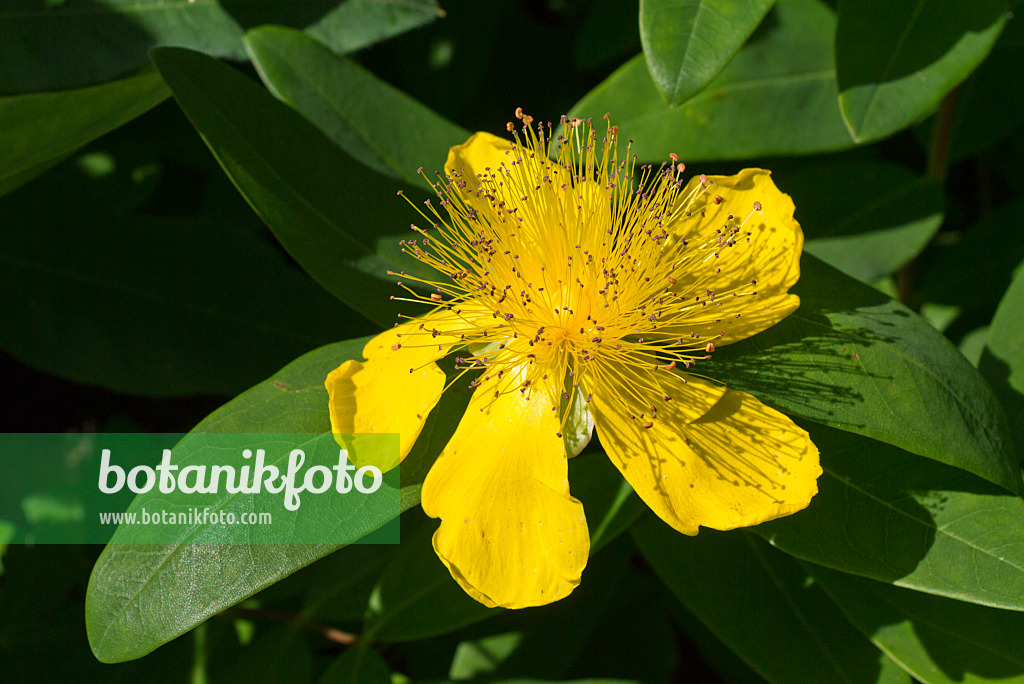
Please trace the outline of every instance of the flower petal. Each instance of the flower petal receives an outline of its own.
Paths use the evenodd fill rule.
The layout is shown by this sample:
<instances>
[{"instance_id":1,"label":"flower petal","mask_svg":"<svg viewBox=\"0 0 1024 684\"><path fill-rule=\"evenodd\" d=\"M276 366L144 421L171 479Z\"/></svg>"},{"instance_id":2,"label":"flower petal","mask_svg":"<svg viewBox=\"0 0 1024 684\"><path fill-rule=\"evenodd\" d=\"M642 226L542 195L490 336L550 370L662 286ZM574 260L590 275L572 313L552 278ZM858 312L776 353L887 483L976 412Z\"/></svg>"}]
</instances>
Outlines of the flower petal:
<instances>
[{"instance_id":1,"label":"flower petal","mask_svg":"<svg viewBox=\"0 0 1024 684\"><path fill-rule=\"evenodd\" d=\"M534 383L529 400L515 388L495 398L495 380L479 386L464 417L445 450L432 467L422 488L422 506L429 516L442 518L433 540L435 551L464 590L484 605L517 608L547 604L568 595L578 584L589 555L589 535L582 504L569 495L566 453L561 439L557 438L559 387ZM523 365L510 374L525 373Z\"/></svg>"},{"instance_id":2,"label":"flower petal","mask_svg":"<svg viewBox=\"0 0 1024 684\"><path fill-rule=\"evenodd\" d=\"M722 530L753 525L803 509L817 492L816 480L821 473L817 450L806 433L784 415L764 405L748 393L726 390L707 412L691 421L692 412L676 409L680 402L670 401L673 411L661 405L654 420L631 420L621 398L628 389L613 381L604 383L595 394L591 404L600 441L613 462L649 507L672 527L686 534L696 534L700 525Z\"/></svg>"},{"instance_id":3,"label":"flower petal","mask_svg":"<svg viewBox=\"0 0 1024 684\"><path fill-rule=\"evenodd\" d=\"M766 169L747 169L734 176L709 176L708 187L686 209L691 216L679 223L678 235L687 241L691 250L700 245L707 245L696 263L691 268L677 270L677 283L672 290L701 297L702 307L690 309L676 320L663 322L660 331L670 336L687 337L692 332L721 345L738 341L764 330L793 312L799 306L799 298L787 292L799 279L799 260L803 243L802 231L793 217L794 206L790 197L778 190ZM740 228L732 237L735 243L731 246L719 242L726 226ZM693 178L681 195L686 198L699 189L700 178ZM705 295L708 288L716 294L715 301L709 301Z\"/></svg>"},{"instance_id":4,"label":"flower petal","mask_svg":"<svg viewBox=\"0 0 1024 684\"><path fill-rule=\"evenodd\" d=\"M498 167L504 162L508 165L509 153L512 149L512 141L484 132L476 132L464 143L451 148L445 165L445 174L452 178L462 178L466 184L465 189L468 194L476 191L480 184L478 176L484 174L490 175L497 172Z\"/></svg>"},{"instance_id":5,"label":"flower petal","mask_svg":"<svg viewBox=\"0 0 1024 684\"><path fill-rule=\"evenodd\" d=\"M363 347L364 362L348 360L329 374L325 383L329 396L329 408L332 430L336 434L369 433L396 433L400 435L398 461L375 465L386 471L406 457L419 435L429 413L439 401L445 382L445 374L435 362L446 355L451 347L459 341L458 329L470 326L477 309L463 304L458 313L443 309L385 331L372 339Z\"/></svg>"}]
</instances>

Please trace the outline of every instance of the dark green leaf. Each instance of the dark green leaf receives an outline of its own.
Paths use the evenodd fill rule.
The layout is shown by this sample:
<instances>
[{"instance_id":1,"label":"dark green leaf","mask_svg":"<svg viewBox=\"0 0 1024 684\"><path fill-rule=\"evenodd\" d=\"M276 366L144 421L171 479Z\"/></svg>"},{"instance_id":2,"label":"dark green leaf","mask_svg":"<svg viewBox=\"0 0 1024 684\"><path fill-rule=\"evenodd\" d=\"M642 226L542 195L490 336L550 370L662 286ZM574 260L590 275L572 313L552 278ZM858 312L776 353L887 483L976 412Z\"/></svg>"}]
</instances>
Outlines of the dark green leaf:
<instances>
[{"instance_id":1,"label":"dark green leaf","mask_svg":"<svg viewBox=\"0 0 1024 684\"><path fill-rule=\"evenodd\" d=\"M1024 613L993 609L935 597L836 572L806 563L805 568L831 597L850 621L866 636L921 681L930 684L951 684L963 682L1024 682Z\"/></svg>"},{"instance_id":2,"label":"dark green leaf","mask_svg":"<svg viewBox=\"0 0 1024 684\"><path fill-rule=\"evenodd\" d=\"M979 364L979 368L1003 403L1011 425L1017 426L1016 436L1018 453L1024 452L1024 438L1019 430L1024 423L1024 324L1024 265L1018 267L1014 279L1003 297L989 329L986 347Z\"/></svg>"},{"instance_id":3,"label":"dark green leaf","mask_svg":"<svg viewBox=\"0 0 1024 684\"><path fill-rule=\"evenodd\" d=\"M178 48L154 49L152 57L183 109L236 186L293 257L320 284L369 319L386 326L394 321L399 308L388 297L384 276L390 264L377 254L375 241L407 224L412 212L395 194L394 184L369 171L337 149L318 129L236 70L200 53Z\"/></svg>"},{"instance_id":4,"label":"dark green leaf","mask_svg":"<svg viewBox=\"0 0 1024 684\"><path fill-rule=\"evenodd\" d=\"M501 613L501 609L487 607L470 597L457 583L435 553L430 540L438 524L416 509L404 515L401 547L384 570L371 598L362 637L369 642L379 641L390 642L421 639L450 632Z\"/></svg>"},{"instance_id":5,"label":"dark green leaf","mask_svg":"<svg viewBox=\"0 0 1024 684\"><path fill-rule=\"evenodd\" d=\"M417 168L423 167L432 179L434 170L442 172L449 148L467 141L471 133L446 120L351 61L334 55L325 47L302 32L278 27L265 27L246 33L245 44L263 80L273 92L315 124L336 143L354 157L375 170L428 188L425 180L417 174Z\"/></svg>"},{"instance_id":6,"label":"dark green leaf","mask_svg":"<svg viewBox=\"0 0 1024 684\"><path fill-rule=\"evenodd\" d=\"M670 106L678 105L702 90L728 63L758 25L776 0L641 0L639 13L640 35L648 67L655 85Z\"/></svg>"},{"instance_id":7,"label":"dark green leaf","mask_svg":"<svg viewBox=\"0 0 1024 684\"><path fill-rule=\"evenodd\" d=\"M106 158L124 182L120 185L91 181L76 162L56 170L53 183L33 184L3 199L0 211L0 291L20 294L8 300L0 326L0 346L30 366L80 382L138 395L169 396L201 393L235 394L303 352L351 334L352 313L284 259L280 252L246 226L205 217L178 219L135 215L110 206L116 201L135 202L137 189L130 176L140 168L117 154ZM80 198L74 190L86 190Z\"/></svg>"},{"instance_id":8,"label":"dark green leaf","mask_svg":"<svg viewBox=\"0 0 1024 684\"><path fill-rule=\"evenodd\" d=\"M950 342L907 308L805 253L801 261L803 274L793 291L801 297L800 308L778 324L749 339L721 349L706 367L707 374L751 393L778 409L893 444L906 450L969 471L1017 493L1022 481L1004 412L985 380Z\"/></svg>"},{"instance_id":9,"label":"dark green leaf","mask_svg":"<svg viewBox=\"0 0 1024 684\"><path fill-rule=\"evenodd\" d=\"M241 36L247 28L269 23L300 27L306 26L338 52L351 51L418 26L440 17L440 11L432 0L407 0L401 3L385 3L369 0L301 0L190 0L181 3L162 0L6 0L0 8L0 93L48 91L85 86L123 76L147 63L146 51L158 45L172 45L191 48L214 56L245 59Z\"/></svg>"},{"instance_id":10,"label":"dark green leaf","mask_svg":"<svg viewBox=\"0 0 1024 684\"><path fill-rule=\"evenodd\" d=\"M673 152L680 154L687 163L699 160L742 159L760 156L813 153L847 148L854 144L839 114L832 53L834 18L829 9L815 0L781 0L766 20L763 33L756 35L708 87L675 109L666 106L651 79L642 56L635 57L587 95L572 108L572 115L599 119L608 111L625 136L635 140L632 150L643 160L663 159Z\"/></svg>"},{"instance_id":11,"label":"dark green leaf","mask_svg":"<svg viewBox=\"0 0 1024 684\"><path fill-rule=\"evenodd\" d=\"M935 250L936 254L927 264L918 285L919 295L924 301L951 305L983 314L986 322L1011 284L1015 269L1024 258L1024 240L1005 239L1007 232L1024 230L1024 197L1018 197L988 214L957 236L956 240Z\"/></svg>"},{"instance_id":12,"label":"dark green leaf","mask_svg":"<svg viewBox=\"0 0 1024 684\"><path fill-rule=\"evenodd\" d=\"M398 552L399 546L366 544L346 547L321 560L305 570L303 614L315 620L327 622L361 621L365 615L371 593L384 566Z\"/></svg>"},{"instance_id":13,"label":"dark green leaf","mask_svg":"<svg viewBox=\"0 0 1024 684\"><path fill-rule=\"evenodd\" d=\"M784 191L792 195L797 208L796 215L804 230L806 251L860 280L870 282L895 272L920 252L937 232L943 220L943 195L940 187L901 166L874 160L854 160L838 164L834 160L802 165L795 172L778 180Z\"/></svg>"},{"instance_id":14,"label":"dark green leaf","mask_svg":"<svg viewBox=\"0 0 1024 684\"><path fill-rule=\"evenodd\" d=\"M169 95L169 89L153 69L145 73L119 81L72 91L0 97L0 194L4 194L43 172L59 159L85 144L118 127L153 107Z\"/></svg>"},{"instance_id":15,"label":"dark green leaf","mask_svg":"<svg viewBox=\"0 0 1024 684\"><path fill-rule=\"evenodd\" d=\"M573 61L581 69L593 69L611 64L617 64L641 50L641 45L635 22L637 17L639 0L595 0L586 5L587 14L575 30L575 41L573 49Z\"/></svg>"},{"instance_id":16,"label":"dark green leaf","mask_svg":"<svg viewBox=\"0 0 1024 684\"><path fill-rule=\"evenodd\" d=\"M399 2L375 0L347 0L305 30L338 54L352 52L444 17L446 12L438 6L437 0L403 0Z\"/></svg>"},{"instance_id":17,"label":"dark green leaf","mask_svg":"<svg viewBox=\"0 0 1024 684\"><path fill-rule=\"evenodd\" d=\"M851 134L860 143L885 137L908 126L926 114L949 91L964 79L988 54L1003 28L1007 12L1005 0L979 0L970 4L954 0L840 0L836 33L836 71L841 111Z\"/></svg>"},{"instance_id":18,"label":"dark green leaf","mask_svg":"<svg viewBox=\"0 0 1024 684\"><path fill-rule=\"evenodd\" d=\"M320 684L391 684L391 673L387 664L370 646L360 643L348 649L342 656L335 660L317 681Z\"/></svg>"},{"instance_id":19,"label":"dark green leaf","mask_svg":"<svg viewBox=\"0 0 1024 684\"><path fill-rule=\"evenodd\" d=\"M592 555L628 529L647 508L604 453L585 452L569 461L569 478L572 495L584 504L590 534Z\"/></svg>"},{"instance_id":20,"label":"dark green leaf","mask_svg":"<svg viewBox=\"0 0 1024 684\"><path fill-rule=\"evenodd\" d=\"M990 148L1013 132L1024 120L1024 90L1016 86L1024 81L1024 22L1019 19L1009 21L989 56L960 88L952 127L950 156L953 160L966 159Z\"/></svg>"},{"instance_id":21,"label":"dark green leaf","mask_svg":"<svg viewBox=\"0 0 1024 684\"><path fill-rule=\"evenodd\" d=\"M886 444L817 425L806 425L820 453L824 473L819 480L819 492L805 511L757 526L753 530L787 553L821 565L914 589L970 602L1024 611L1024 505L1024 501L963 471L923 459Z\"/></svg>"},{"instance_id":22,"label":"dark green leaf","mask_svg":"<svg viewBox=\"0 0 1024 684\"><path fill-rule=\"evenodd\" d=\"M684 537L651 514L637 523L631 531L644 556L682 604L754 669L772 683L851 682L909 682L909 678L862 637L817 587L806 582L806 575L798 564L742 530L722 533L707 529L695 537Z\"/></svg>"}]
</instances>

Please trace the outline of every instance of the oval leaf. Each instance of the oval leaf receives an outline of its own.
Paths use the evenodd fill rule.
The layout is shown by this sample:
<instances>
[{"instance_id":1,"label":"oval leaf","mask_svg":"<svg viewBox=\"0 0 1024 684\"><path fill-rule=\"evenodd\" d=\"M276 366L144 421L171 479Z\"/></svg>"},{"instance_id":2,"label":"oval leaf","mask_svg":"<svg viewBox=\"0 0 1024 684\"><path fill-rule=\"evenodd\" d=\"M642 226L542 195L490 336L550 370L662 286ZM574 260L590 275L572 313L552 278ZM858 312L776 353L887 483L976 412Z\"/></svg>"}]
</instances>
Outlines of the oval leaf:
<instances>
[{"instance_id":1,"label":"oval leaf","mask_svg":"<svg viewBox=\"0 0 1024 684\"><path fill-rule=\"evenodd\" d=\"M921 591L985 605L1024 611L1024 500L962 471L919 458L893 446L818 425L804 424L822 455L823 476L819 479L819 492L805 512L759 525L753 529L783 551L816 564Z\"/></svg>"},{"instance_id":2,"label":"oval leaf","mask_svg":"<svg viewBox=\"0 0 1024 684\"><path fill-rule=\"evenodd\" d=\"M104 549L93 570L86 598L86 628L94 654L103 662L118 662L142 656L219 612L340 547L336 545L243 545L188 544L153 546L119 546L113 543ZM248 390L208 416L175 448L195 449L196 459L203 459L204 433L307 433L331 436L324 379L331 370L348 359L359 359L366 338L328 345L303 356L266 381ZM472 393L450 389L432 411L415 446L401 466L401 511L418 504L422 480L440 449L453 434ZM386 518L358 517L358 524L368 531L393 520L390 509Z\"/></svg>"},{"instance_id":3,"label":"oval leaf","mask_svg":"<svg viewBox=\"0 0 1024 684\"><path fill-rule=\"evenodd\" d=\"M157 72L150 70L146 73L119 81L70 91L0 97L0 194L6 193L49 168L48 162L58 159L140 115L165 99L171 93Z\"/></svg>"},{"instance_id":4,"label":"oval leaf","mask_svg":"<svg viewBox=\"0 0 1024 684\"><path fill-rule=\"evenodd\" d=\"M875 160L848 160L844 162L832 159L827 162L803 164L792 174L779 174L779 184L793 197L805 235L805 250L848 274L865 282L873 282L896 271L924 249L943 222L943 193L937 184L898 165ZM857 198L852 202L836 200L838 187L842 198Z\"/></svg>"},{"instance_id":5,"label":"oval leaf","mask_svg":"<svg viewBox=\"0 0 1024 684\"><path fill-rule=\"evenodd\" d=\"M264 27L248 32L245 37L246 47L263 80L273 93L312 121L340 147L374 170L429 188L424 178L417 174L417 168L426 168L429 177L442 166L451 147L465 142L471 133L445 119L351 61L337 56L304 32L278 27Z\"/></svg>"},{"instance_id":6,"label":"oval leaf","mask_svg":"<svg viewBox=\"0 0 1024 684\"><path fill-rule=\"evenodd\" d=\"M694 537L684 537L652 515L648 515L630 530L640 549L657 574L683 605L759 674L772 683L851 682L910 682L905 673L894 667L853 628L819 588L805 582L806 575L796 562L772 550L768 545L743 531L719 532L707 530Z\"/></svg>"},{"instance_id":7,"label":"oval leaf","mask_svg":"<svg viewBox=\"0 0 1024 684\"><path fill-rule=\"evenodd\" d=\"M1024 262L1021 263L1010 286L1006 291L989 328L987 341L979 366L981 371L1002 401L1011 425L1024 426L1024 325ZM1018 453L1024 454L1024 438L1018 428L1016 435Z\"/></svg>"},{"instance_id":8,"label":"oval leaf","mask_svg":"<svg viewBox=\"0 0 1024 684\"><path fill-rule=\"evenodd\" d=\"M1006 22L1007 7L1004 0L978 0L969 4L957 0L840 0L836 33L836 73L843 118L855 140L865 142L885 137L904 128L923 116L948 92L965 78L988 54Z\"/></svg>"},{"instance_id":9,"label":"oval leaf","mask_svg":"<svg viewBox=\"0 0 1024 684\"><path fill-rule=\"evenodd\" d=\"M323 287L370 320L389 326L398 314L397 303L389 300L385 278L389 266L375 251L375 241L383 237L382 229L408 225L412 211L396 194L393 183L369 171L336 148L318 129L256 84L233 69L206 55L181 48L158 48L151 55L179 103L235 185L292 256Z\"/></svg>"},{"instance_id":10,"label":"oval leaf","mask_svg":"<svg viewBox=\"0 0 1024 684\"><path fill-rule=\"evenodd\" d=\"M191 0L182 3L162 0L66 0L45 3L38 0L5 0L0 7L0 41L5 59L0 60L0 93L49 91L85 86L120 77L147 63L147 51L158 45L172 45L196 49L214 56L245 60L242 38L244 29L269 23L308 27L338 52L353 51L438 18L442 14L433 0L405 0L399 4L370 0L294 0L283 2L263 0Z\"/></svg>"},{"instance_id":11,"label":"oval leaf","mask_svg":"<svg viewBox=\"0 0 1024 684\"><path fill-rule=\"evenodd\" d=\"M855 627L917 678L930 684L956 684L967 681L982 682L1023 683L1024 677L1024 614L988 608L930 596L805 564L805 568L838 606Z\"/></svg>"},{"instance_id":12,"label":"oval leaf","mask_svg":"<svg viewBox=\"0 0 1024 684\"><path fill-rule=\"evenodd\" d=\"M700 91L722 70L751 34L776 0L641 0L639 13L640 35L648 67L654 83L669 105L678 105Z\"/></svg>"},{"instance_id":13,"label":"oval leaf","mask_svg":"<svg viewBox=\"0 0 1024 684\"><path fill-rule=\"evenodd\" d=\"M667 108L652 80L641 55L633 58L571 108L574 116L598 119L608 112L625 135L636 140L631 149L643 160L663 159L675 151L686 161L738 159L775 155L804 154L843 149L854 145L838 111L833 54L834 17L829 9L815 0L781 0L767 20L764 36L755 36L709 86L677 108Z\"/></svg>"},{"instance_id":14,"label":"oval leaf","mask_svg":"<svg viewBox=\"0 0 1024 684\"><path fill-rule=\"evenodd\" d=\"M708 375L749 392L780 410L893 444L911 452L969 471L1016 493L1021 488L1021 476L1005 415L990 387L955 346L922 319L898 303L804 253L801 277L793 291L801 297L800 308L780 323L753 337L723 348L706 367Z\"/></svg>"}]
</instances>

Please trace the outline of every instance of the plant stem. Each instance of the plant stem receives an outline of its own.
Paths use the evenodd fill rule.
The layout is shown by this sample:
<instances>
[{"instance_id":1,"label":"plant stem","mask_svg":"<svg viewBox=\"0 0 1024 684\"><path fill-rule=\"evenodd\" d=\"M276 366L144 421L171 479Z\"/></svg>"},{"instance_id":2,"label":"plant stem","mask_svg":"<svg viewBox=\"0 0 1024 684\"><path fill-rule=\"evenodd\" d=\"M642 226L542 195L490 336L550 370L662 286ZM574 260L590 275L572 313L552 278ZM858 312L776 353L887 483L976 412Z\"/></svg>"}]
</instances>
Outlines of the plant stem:
<instances>
[{"instance_id":1,"label":"plant stem","mask_svg":"<svg viewBox=\"0 0 1024 684\"><path fill-rule=\"evenodd\" d=\"M232 615L243 618L286 623L295 623L308 630L319 634L333 642L344 645L351 645L358 641L358 635L351 634L331 627L310 621L298 614L292 614L266 609L236 606L221 613L227 615Z\"/></svg>"},{"instance_id":2,"label":"plant stem","mask_svg":"<svg viewBox=\"0 0 1024 684\"><path fill-rule=\"evenodd\" d=\"M929 146L925 177L940 185L944 184L948 171L953 125L959 91L959 85L945 96L936 115ZM917 258L915 257L898 271L896 277L897 299L906 306L912 306L913 300L915 275L917 268Z\"/></svg>"}]
</instances>

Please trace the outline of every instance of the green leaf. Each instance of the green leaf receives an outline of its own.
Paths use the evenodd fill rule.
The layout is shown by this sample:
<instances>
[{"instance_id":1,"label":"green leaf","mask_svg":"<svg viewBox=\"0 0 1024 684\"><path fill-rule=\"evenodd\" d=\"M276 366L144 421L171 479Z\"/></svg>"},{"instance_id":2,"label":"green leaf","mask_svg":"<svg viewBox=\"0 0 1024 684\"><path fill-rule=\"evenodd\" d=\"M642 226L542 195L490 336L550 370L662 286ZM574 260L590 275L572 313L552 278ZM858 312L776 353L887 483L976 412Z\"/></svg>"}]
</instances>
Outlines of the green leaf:
<instances>
[{"instance_id":1,"label":"green leaf","mask_svg":"<svg viewBox=\"0 0 1024 684\"><path fill-rule=\"evenodd\" d=\"M833 160L800 165L795 172L778 179L784 191L792 195L797 208L797 216L805 232L805 250L827 263L864 282L873 282L896 271L919 253L937 232L943 220L943 194L939 186L901 166L876 160L850 160L840 164ZM843 199L836 201L838 188Z\"/></svg>"},{"instance_id":2,"label":"green leaf","mask_svg":"<svg viewBox=\"0 0 1024 684\"><path fill-rule=\"evenodd\" d=\"M112 193L135 194L130 161L116 154L105 158L123 178L123 187L103 188L100 180L92 182L78 165L69 164L53 171L52 183L32 184L0 202L0 255L0 290L24 294L7 302L0 324L0 347L32 367L82 383L148 397L208 393L232 396L303 352L353 333L353 314L293 266L250 227L209 217L169 218L126 213L110 207ZM65 203L75 189L87 189L85 198L72 197L74 212Z\"/></svg>"},{"instance_id":3,"label":"green leaf","mask_svg":"<svg viewBox=\"0 0 1024 684\"><path fill-rule=\"evenodd\" d=\"M819 479L819 492L805 511L751 528L783 551L820 565L921 591L986 605L1024 611L1024 513L1024 501L968 473L915 456L890 445L817 425L805 424L820 452L824 473Z\"/></svg>"},{"instance_id":4,"label":"green leaf","mask_svg":"<svg viewBox=\"0 0 1024 684\"><path fill-rule=\"evenodd\" d=\"M721 348L705 367L708 375L745 391L780 410L893 444L913 453L967 470L1017 493L1021 487L1021 476L1003 409L983 378L951 343L917 315L872 288L842 274L806 253L801 260L802 274L793 291L801 297L800 308L778 324L749 339Z\"/></svg>"},{"instance_id":5,"label":"green leaf","mask_svg":"<svg viewBox=\"0 0 1024 684\"><path fill-rule=\"evenodd\" d=\"M761 156L814 153L848 148L854 144L839 115L832 48L834 19L829 9L815 0L780 0L766 21L763 33L754 37L711 84L679 107L667 108L649 75L642 55L633 58L572 107L572 115L599 119L608 111L625 136L635 140L632 149L642 161L665 158L672 152L679 153L687 163L699 160L745 159Z\"/></svg>"},{"instance_id":6,"label":"green leaf","mask_svg":"<svg viewBox=\"0 0 1024 684\"><path fill-rule=\"evenodd\" d=\"M1005 408L1011 425L1019 427L1016 434L1018 454L1024 454L1024 439L1018 430L1024 423L1024 327L1021 323L1024 318L1024 261L1017 271L998 308L989 329L987 341L979 366L982 373L992 386Z\"/></svg>"},{"instance_id":7,"label":"green leaf","mask_svg":"<svg viewBox=\"0 0 1024 684\"><path fill-rule=\"evenodd\" d=\"M406 0L401 3L385 3L369 0L303 0L191 0L180 2L161 0L62 0L53 3L40 0L6 0L0 8L0 45L4 46L4 59L0 61L0 93L49 91L85 86L123 76L147 63L147 51L158 45L173 45L198 50L214 56L245 60L241 37L246 28L272 23L298 27L305 26L339 52L354 50L436 19L441 13L433 0Z\"/></svg>"},{"instance_id":8,"label":"green leaf","mask_svg":"<svg viewBox=\"0 0 1024 684\"><path fill-rule=\"evenodd\" d=\"M627 530L647 508L604 453L588 452L569 460L569 479L572 495L583 503L589 528L591 544L590 553L594 554Z\"/></svg>"},{"instance_id":9,"label":"green leaf","mask_svg":"<svg viewBox=\"0 0 1024 684\"><path fill-rule=\"evenodd\" d=\"M978 606L935 597L832 571L808 564L805 568L831 597L855 627L918 679L929 684L950 684L966 682L1024 682L1024 614Z\"/></svg>"},{"instance_id":10,"label":"green leaf","mask_svg":"<svg viewBox=\"0 0 1024 684\"><path fill-rule=\"evenodd\" d=\"M380 574L388 560L395 555L400 547L391 545L379 545L368 544L345 547L330 555L302 572L307 574L303 586L305 590L302 614L316 621L330 622L361 621L364 617L370 596ZM295 574L292 578L299 578L301 574Z\"/></svg>"},{"instance_id":11,"label":"green leaf","mask_svg":"<svg viewBox=\"0 0 1024 684\"><path fill-rule=\"evenodd\" d=\"M776 0L641 0L639 13L640 35L649 71L656 86L670 106L678 105L702 90L728 63L758 25Z\"/></svg>"},{"instance_id":12,"label":"green leaf","mask_svg":"<svg viewBox=\"0 0 1024 684\"><path fill-rule=\"evenodd\" d=\"M925 265L926 269L918 285L918 295L924 301L952 305L982 314L986 323L1011 284L1016 267L1024 260L1024 240L1005 239L1008 226L1018 226L1024 211L1024 197L1017 197L984 216L966 230L958 234L958 239L935 250L935 256Z\"/></svg>"},{"instance_id":13,"label":"green leaf","mask_svg":"<svg viewBox=\"0 0 1024 684\"><path fill-rule=\"evenodd\" d=\"M315 40L302 32L278 27L265 27L246 33L245 44L263 80L275 95L293 107L315 124L340 147L372 169L429 189L427 183L417 172L417 168L423 167L432 179L434 171L442 171L450 147L466 142L470 133L440 116L351 61L337 56Z\"/></svg>"},{"instance_id":14,"label":"green leaf","mask_svg":"<svg viewBox=\"0 0 1024 684\"><path fill-rule=\"evenodd\" d=\"M150 69L139 75L106 84L69 91L0 97L0 194L6 193L43 172L67 154L138 116L165 99L170 92L155 70Z\"/></svg>"},{"instance_id":15,"label":"green leaf","mask_svg":"<svg viewBox=\"0 0 1024 684\"><path fill-rule=\"evenodd\" d=\"M398 551L385 569L371 597L362 637L366 642L396 642L420 639L447 633L504 612L497 608L488 608L466 594L434 552L431 540L437 524L420 511L410 511L403 519L402 543Z\"/></svg>"},{"instance_id":16,"label":"green leaf","mask_svg":"<svg viewBox=\"0 0 1024 684\"><path fill-rule=\"evenodd\" d=\"M879 139L901 130L928 113L946 93L967 77L987 56L1005 24L1007 11L1005 0L980 0L970 3L948 0L929 2L925 0L840 0L836 33L836 74L843 118L855 140L865 142Z\"/></svg>"},{"instance_id":17,"label":"green leaf","mask_svg":"<svg viewBox=\"0 0 1024 684\"><path fill-rule=\"evenodd\" d=\"M143 656L218 612L339 548L335 545L242 545L184 544L147 547L110 545L105 548L93 570L86 599L86 628L94 654L103 662L119 662ZM203 458L204 433L330 433L327 393L323 383L328 373L346 360L360 358L366 338L332 344L309 353L210 414L174 450L196 449L196 459ZM429 416L418 440L401 467L401 510L418 505L422 480L441 447L453 434L471 394L452 387ZM364 513L351 519L368 531L382 526L393 518L372 519Z\"/></svg>"},{"instance_id":18,"label":"green leaf","mask_svg":"<svg viewBox=\"0 0 1024 684\"><path fill-rule=\"evenodd\" d=\"M1024 90L1017 87L1024 79L1024 21L1009 21L989 56L961 86L952 123L950 156L953 161L969 158L989 149L1008 136L1024 121ZM997 100L1000 106L991 106Z\"/></svg>"},{"instance_id":19,"label":"green leaf","mask_svg":"<svg viewBox=\"0 0 1024 684\"><path fill-rule=\"evenodd\" d=\"M320 684L391 684L391 672L386 662L369 646L363 643L359 643L345 651L341 656L334 661L317 681Z\"/></svg>"},{"instance_id":20,"label":"green leaf","mask_svg":"<svg viewBox=\"0 0 1024 684\"><path fill-rule=\"evenodd\" d=\"M445 16L445 11L440 8L436 0L403 0L399 2L382 2L378 0L346 0L305 30L338 54L352 52L429 23Z\"/></svg>"},{"instance_id":21,"label":"green leaf","mask_svg":"<svg viewBox=\"0 0 1024 684\"><path fill-rule=\"evenodd\" d=\"M413 212L395 194L394 184L370 172L336 148L327 137L285 104L233 69L201 53L179 48L158 48L151 56L176 98L232 181L293 257L323 287L369 319L383 325L391 325L399 309L386 295L385 274L390 264L397 271L400 265L387 263L376 251L376 241L384 237L386 228L406 225Z\"/></svg>"},{"instance_id":22,"label":"green leaf","mask_svg":"<svg viewBox=\"0 0 1024 684\"><path fill-rule=\"evenodd\" d=\"M757 672L774 684L824 682L910 682L905 673L886 662L887 658L862 637L817 587L806 582L806 575L796 562L772 550L768 545L743 531L719 532L707 529L695 537L684 537L652 515L640 520L631 530L636 543L657 574L687 609Z\"/></svg>"}]
</instances>

